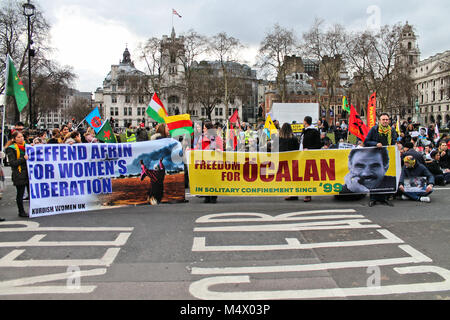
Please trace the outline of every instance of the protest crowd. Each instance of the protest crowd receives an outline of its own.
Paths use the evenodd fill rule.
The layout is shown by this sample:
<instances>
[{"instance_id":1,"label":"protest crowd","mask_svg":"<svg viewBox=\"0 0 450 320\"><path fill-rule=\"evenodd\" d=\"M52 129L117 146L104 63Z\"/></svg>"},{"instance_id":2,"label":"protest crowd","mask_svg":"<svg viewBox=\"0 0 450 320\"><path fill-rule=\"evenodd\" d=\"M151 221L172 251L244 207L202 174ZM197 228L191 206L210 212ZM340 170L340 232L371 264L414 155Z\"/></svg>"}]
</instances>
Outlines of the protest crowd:
<instances>
[{"instance_id":1,"label":"protest crowd","mask_svg":"<svg viewBox=\"0 0 450 320\"><path fill-rule=\"evenodd\" d=\"M380 117L377 125L370 129L364 141L358 138L353 148L396 146L400 152L402 161L402 172L397 194L370 194L369 206L381 203L392 206L391 200L396 198L426 202L431 202L430 198L434 185L444 186L450 182L450 160L449 156L450 138L447 134L439 134L434 124L423 130L417 131L411 122L404 121L400 126L394 123L388 114L383 113ZM313 125L311 116L304 117L303 132L294 134L290 123L280 124L276 119L272 121L269 116L265 124L262 120L256 125L241 122L236 115L225 125L208 121L192 123L193 135L177 136L184 149L233 151L242 152L281 152L298 150L337 149L344 145L348 148L349 129L345 121L329 126L324 117ZM81 124L75 128L71 122L65 124L59 129L35 131L26 130L23 123L18 122L10 131L6 132L1 156L12 169L12 180L17 189L16 200L20 217L26 217L23 202L29 199L29 194L25 196L28 184L25 145L54 144L105 143L96 137L95 131L90 126L85 130ZM153 140L171 137L168 126L164 123L155 123L147 127L142 124L136 129L130 123L120 135L116 128L114 135L117 143L130 143ZM425 190L416 193L404 192L404 178L426 177L427 183ZM218 196L205 196L204 203L216 203ZM296 196L285 197L285 200L299 200ZM303 202L311 202L311 196L305 196ZM341 199L345 196L335 196ZM360 199L360 195L353 198Z\"/></svg>"}]
</instances>

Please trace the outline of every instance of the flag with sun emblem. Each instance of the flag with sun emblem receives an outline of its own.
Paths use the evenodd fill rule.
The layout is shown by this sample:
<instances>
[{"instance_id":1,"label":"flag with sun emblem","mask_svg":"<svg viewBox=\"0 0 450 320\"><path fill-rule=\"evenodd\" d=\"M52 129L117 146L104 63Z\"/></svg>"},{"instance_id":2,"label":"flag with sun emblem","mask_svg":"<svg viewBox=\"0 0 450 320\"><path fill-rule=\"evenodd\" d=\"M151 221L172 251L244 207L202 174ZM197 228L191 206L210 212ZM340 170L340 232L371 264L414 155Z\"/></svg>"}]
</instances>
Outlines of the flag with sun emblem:
<instances>
[{"instance_id":1,"label":"flag with sun emblem","mask_svg":"<svg viewBox=\"0 0 450 320\"><path fill-rule=\"evenodd\" d=\"M106 143L117 143L117 139L116 138L113 130L109 122L109 120L106 120L104 124L96 135L96 137L97 139Z\"/></svg>"},{"instance_id":2,"label":"flag with sun emblem","mask_svg":"<svg viewBox=\"0 0 450 320\"><path fill-rule=\"evenodd\" d=\"M93 128L96 134L98 134L101 128L102 128L103 122L101 119L101 116L98 107L96 107L85 119L88 124Z\"/></svg>"},{"instance_id":3,"label":"flag with sun emblem","mask_svg":"<svg viewBox=\"0 0 450 320\"><path fill-rule=\"evenodd\" d=\"M12 60L8 54L7 58L6 77L6 95L15 97L16 103L20 113L28 103L28 97L26 92L22 81L19 76Z\"/></svg>"}]
</instances>

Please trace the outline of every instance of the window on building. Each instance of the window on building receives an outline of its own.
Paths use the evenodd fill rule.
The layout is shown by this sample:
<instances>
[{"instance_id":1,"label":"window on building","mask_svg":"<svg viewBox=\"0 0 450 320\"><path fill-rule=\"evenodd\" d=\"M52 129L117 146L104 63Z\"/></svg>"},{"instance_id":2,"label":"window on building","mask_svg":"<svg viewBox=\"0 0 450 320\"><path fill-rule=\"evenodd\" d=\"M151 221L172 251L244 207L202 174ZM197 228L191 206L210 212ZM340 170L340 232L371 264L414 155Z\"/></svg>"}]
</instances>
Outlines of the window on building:
<instances>
[{"instance_id":1,"label":"window on building","mask_svg":"<svg viewBox=\"0 0 450 320\"><path fill-rule=\"evenodd\" d=\"M144 100L144 96L139 96L139 103L141 104L145 103Z\"/></svg>"},{"instance_id":2,"label":"window on building","mask_svg":"<svg viewBox=\"0 0 450 320\"><path fill-rule=\"evenodd\" d=\"M201 114L202 116L206 116L206 112L205 108L201 108Z\"/></svg>"},{"instance_id":3,"label":"window on building","mask_svg":"<svg viewBox=\"0 0 450 320\"><path fill-rule=\"evenodd\" d=\"M169 103L179 103L179 97L177 96L170 96L168 100Z\"/></svg>"},{"instance_id":4,"label":"window on building","mask_svg":"<svg viewBox=\"0 0 450 320\"><path fill-rule=\"evenodd\" d=\"M128 95L126 95L125 98L125 103L130 103L131 99L132 98Z\"/></svg>"},{"instance_id":5,"label":"window on building","mask_svg":"<svg viewBox=\"0 0 450 320\"><path fill-rule=\"evenodd\" d=\"M110 116L114 116L114 108L111 108L110 111Z\"/></svg>"},{"instance_id":6,"label":"window on building","mask_svg":"<svg viewBox=\"0 0 450 320\"><path fill-rule=\"evenodd\" d=\"M112 85L112 92L116 92L117 90L116 85Z\"/></svg>"},{"instance_id":7,"label":"window on building","mask_svg":"<svg viewBox=\"0 0 450 320\"><path fill-rule=\"evenodd\" d=\"M111 98L111 102L113 103L117 103L117 97L114 95L112 95Z\"/></svg>"}]
</instances>

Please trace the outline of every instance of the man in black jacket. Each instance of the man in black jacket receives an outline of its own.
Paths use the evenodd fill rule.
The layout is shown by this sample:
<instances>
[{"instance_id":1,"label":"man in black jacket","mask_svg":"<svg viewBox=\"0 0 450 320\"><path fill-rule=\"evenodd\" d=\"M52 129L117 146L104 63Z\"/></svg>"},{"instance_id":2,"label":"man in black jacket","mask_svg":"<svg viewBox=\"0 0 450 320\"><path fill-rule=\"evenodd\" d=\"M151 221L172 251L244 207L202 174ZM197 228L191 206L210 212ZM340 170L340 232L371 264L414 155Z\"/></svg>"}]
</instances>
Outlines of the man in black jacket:
<instances>
[{"instance_id":1,"label":"man in black jacket","mask_svg":"<svg viewBox=\"0 0 450 320\"><path fill-rule=\"evenodd\" d=\"M395 128L390 127L390 116L386 113L381 113L378 124L371 128L364 142L364 147L374 147L381 148L385 146L390 146L395 145L397 138L397 134ZM389 194L370 194L369 207L371 207L377 203L375 202L380 202L390 206L394 206L387 199L389 198Z\"/></svg>"},{"instance_id":2,"label":"man in black jacket","mask_svg":"<svg viewBox=\"0 0 450 320\"><path fill-rule=\"evenodd\" d=\"M431 173L425 166L417 162L413 156L408 156L404 158L404 166L403 166L399 184L399 190L402 194L402 199L407 200L419 201L424 202L431 202L431 201L428 195L432 193L435 182L434 176ZM405 183L407 179L410 184L406 188Z\"/></svg>"},{"instance_id":3,"label":"man in black jacket","mask_svg":"<svg viewBox=\"0 0 450 320\"><path fill-rule=\"evenodd\" d=\"M404 158L409 155L413 156L420 164L425 165L425 161L423 155L415 150L412 142L406 142L403 148L403 153L401 157L402 161L403 161Z\"/></svg>"},{"instance_id":4,"label":"man in black jacket","mask_svg":"<svg viewBox=\"0 0 450 320\"><path fill-rule=\"evenodd\" d=\"M309 115L304 118L304 128L303 133L301 137L300 149L305 151L311 149L321 149L322 146L320 134L318 130L316 128L312 127L312 119ZM307 195L304 199L304 202L310 202L312 197L308 196Z\"/></svg>"}]
</instances>

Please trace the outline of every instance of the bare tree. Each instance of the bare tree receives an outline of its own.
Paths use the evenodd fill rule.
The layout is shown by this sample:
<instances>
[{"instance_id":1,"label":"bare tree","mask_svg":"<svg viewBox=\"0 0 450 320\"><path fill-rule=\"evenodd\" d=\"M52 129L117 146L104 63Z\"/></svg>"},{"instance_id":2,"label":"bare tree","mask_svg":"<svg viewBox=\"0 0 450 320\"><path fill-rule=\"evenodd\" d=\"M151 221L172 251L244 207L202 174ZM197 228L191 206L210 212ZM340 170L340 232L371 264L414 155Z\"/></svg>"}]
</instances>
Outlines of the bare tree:
<instances>
[{"instance_id":1,"label":"bare tree","mask_svg":"<svg viewBox=\"0 0 450 320\"><path fill-rule=\"evenodd\" d=\"M380 111L394 111L407 104L412 104L412 100L414 95L414 83L410 76L409 69L411 67L402 63L398 56L405 54L405 48L401 48L401 31L402 27L399 25L385 25L379 31L375 33L368 31L352 34L349 38L346 47L347 52L346 56L349 67L355 72L363 88L367 97L373 92L377 91L377 100L379 103Z\"/></svg>"},{"instance_id":2,"label":"bare tree","mask_svg":"<svg viewBox=\"0 0 450 320\"><path fill-rule=\"evenodd\" d=\"M194 103L200 103L206 111L206 115L210 121L211 117L213 111L218 104L220 104L223 97L223 79L218 74L217 69L213 68L207 61L203 61L196 67L191 70L191 79L193 86L192 97Z\"/></svg>"},{"instance_id":3,"label":"bare tree","mask_svg":"<svg viewBox=\"0 0 450 320\"><path fill-rule=\"evenodd\" d=\"M71 68L67 66L61 67L47 58L53 49L49 46L50 34L50 25L46 20L38 4L35 4L36 8L35 13L30 20L31 37L33 42L33 53L31 61L32 81L32 90L31 94L32 98L33 108L31 116L35 124L43 114L56 110L60 105L60 98L65 95L67 89L76 77ZM11 56L15 64L17 70L23 81L27 92L29 87L28 70L28 48L27 21L22 13L22 1L12 0L7 0L0 8L0 67L2 71L5 70L7 53ZM11 108L7 110L14 114L14 120L9 116L9 121L18 121L20 116L16 107L14 98L7 99ZM0 94L4 89L6 84L0 83ZM23 112L28 112L30 106L27 106Z\"/></svg>"},{"instance_id":4,"label":"bare tree","mask_svg":"<svg viewBox=\"0 0 450 320\"><path fill-rule=\"evenodd\" d=\"M199 57L207 52L207 38L204 36L199 34L191 28L184 36L184 52L177 57L183 65L184 69L184 74L186 94L187 108L186 112L191 114L193 107L193 93L194 89L195 81L193 73L193 67Z\"/></svg>"},{"instance_id":5,"label":"bare tree","mask_svg":"<svg viewBox=\"0 0 450 320\"><path fill-rule=\"evenodd\" d=\"M328 99L326 107L326 113L330 108L330 106L336 95L336 90L340 85L340 71L344 68L346 35L344 27L338 24L335 25L325 30L323 26L324 21L320 19L316 19L309 31L304 33L303 38L302 48L305 55L320 61L320 79L326 81L326 86L328 95Z\"/></svg>"},{"instance_id":6,"label":"bare tree","mask_svg":"<svg viewBox=\"0 0 450 320\"><path fill-rule=\"evenodd\" d=\"M92 110L92 106L90 101L82 97L75 97L74 99L69 106L64 112L64 117L69 119L74 118L75 118L77 122L82 121Z\"/></svg>"},{"instance_id":7,"label":"bare tree","mask_svg":"<svg viewBox=\"0 0 450 320\"><path fill-rule=\"evenodd\" d=\"M33 101L33 115L34 123L38 123L41 117L42 117L50 112L56 111L61 105L60 101L69 91L69 89L75 77L71 67L66 67L62 68L52 61L46 60L40 60L38 71L34 76L33 81L32 97Z\"/></svg>"},{"instance_id":8,"label":"bare tree","mask_svg":"<svg viewBox=\"0 0 450 320\"><path fill-rule=\"evenodd\" d=\"M229 65L238 62L238 57L239 51L243 49L244 47L239 40L231 36L229 36L224 32L222 32L209 39L209 52L220 64L221 69L222 73L223 87L223 102L225 106L225 114L228 115L229 103L230 98L229 89L229 84L231 76L229 70Z\"/></svg>"},{"instance_id":9,"label":"bare tree","mask_svg":"<svg viewBox=\"0 0 450 320\"><path fill-rule=\"evenodd\" d=\"M162 79L165 71L162 66L161 40L153 36L144 43L139 45L138 50L140 53L140 59L146 62L151 88L151 90L159 95L160 95Z\"/></svg>"},{"instance_id":10,"label":"bare tree","mask_svg":"<svg viewBox=\"0 0 450 320\"><path fill-rule=\"evenodd\" d=\"M257 58L256 66L260 68L267 78L275 79L277 88L282 102L286 102L287 96L286 66L284 62L286 56L290 56L296 52L297 41L294 33L292 30L288 30L282 27L278 24L275 24L271 31L268 32L262 42L261 42Z\"/></svg>"}]
</instances>

